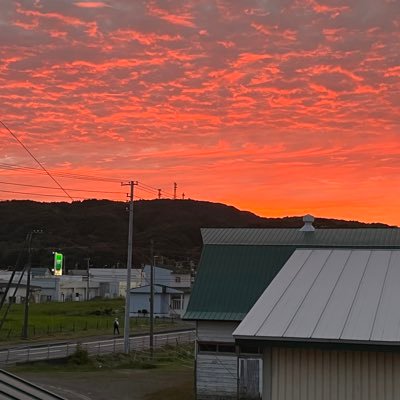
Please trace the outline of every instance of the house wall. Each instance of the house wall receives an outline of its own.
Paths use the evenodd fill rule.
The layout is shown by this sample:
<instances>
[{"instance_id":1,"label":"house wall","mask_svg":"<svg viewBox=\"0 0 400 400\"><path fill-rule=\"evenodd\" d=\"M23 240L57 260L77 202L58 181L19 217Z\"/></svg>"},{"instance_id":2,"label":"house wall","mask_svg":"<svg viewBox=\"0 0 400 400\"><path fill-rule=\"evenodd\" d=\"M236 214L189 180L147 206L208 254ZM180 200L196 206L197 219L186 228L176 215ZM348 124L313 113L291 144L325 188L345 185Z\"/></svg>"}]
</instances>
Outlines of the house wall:
<instances>
[{"instance_id":1,"label":"house wall","mask_svg":"<svg viewBox=\"0 0 400 400\"><path fill-rule=\"evenodd\" d=\"M59 279L56 279L51 276L47 278L34 278L30 281L32 285L41 287L41 302L54 301L60 301L60 290Z\"/></svg>"},{"instance_id":2,"label":"house wall","mask_svg":"<svg viewBox=\"0 0 400 400\"><path fill-rule=\"evenodd\" d=\"M139 310L141 310L140 311L144 309L148 311L148 313L150 309L149 298L149 294L145 293L131 293L130 298L130 313L136 315L137 315ZM154 308L155 310L157 309L156 302L156 298L155 300Z\"/></svg>"},{"instance_id":3,"label":"house wall","mask_svg":"<svg viewBox=\"0 0 400 400\"><path fill-rule=\"evenodd\" d=\"M263 400L318 400L322 399L359 400L371 399L376 400L391 400L400 399L400 353L389 352L329 350L302 348L290 348L278 347L264 353L264 383Z\"/></svg>"},{"instance_id":4,"label":"house wall","mask_svg":"<svg viewBox=\"0 0 400 400\"><path fill-rule=\"evenodd\" d=\"M20 287L15 291L15 287L16 286L12 286L9 290L6 297L5 301L8 305L12 297L16 299L13 301L17 304L21 304L25 301L26 291L26 287ZM41 292L39 288L38 290L34 290L30 292L30 301L34 303L40 303L40 296ZM0 293L0 300L3 296L3 293L4 292ZM12 295L14 295L14 291L15 292L15 296Z\"/></svg>"},{"instance_id":5,"label":"house wall","mask_svg":"<svg viewBox=\"0 0 400 400\"><path fill-rule=\"evenodd\" d=\"M226 354L217 352L213 353L201 352L197 351L196 360L196 391L198 400L229 400L237 398L237 359L236 354ZM232 334L238 325L238 322L224 321L197 321L197 340L198 344L203 342L208 343L221 343L234 344L234 339Z\"/></svg>"},{"instance_id":6,"label":"house wall","mask_svg":"<svg viewBox=\"0 0 400 400\"><path fill-rule=\"evenodd\" d=\"M234 343L235 341L232 334L239 324L239 322L227 321L197 321L197 337L198 341L211 342L225 342Z\"/></svg>"},{"instance_id":7,"label":"house wall","mask_svg":"<svg viewBox=\"0 0 400 400\"><path fill-rule=\"evenodd\" d=\"M133 292L130 296L130 313L133 317L139 315L138 311L144 309L150 312L149 293L137 293ZM169 315L169 295L164 293L163 294L157 293L154 296L154 316L165 316ZM149 316L149 314L146 315Z\"/></svg>"},{"instance_id":8,"label":"house wall","mask_svg":"<svg viewBox=\"0 0 400 400\"><path fill-rule=\"evenodd\" d=\"M171 287L178 288L190 288L191 286L191 276L190 274L186 274L172 273L171 276L171 282L169 286Z\"/></svg>"},{"instance_id":9,"label":"house wall","mask_svg":"<svg viewBox=\"0 0 400 400\"><path fill-rule=\"evenodd\" d=\"M231 356L208 354L198 354L196 361L196 380L197 400L232 400L237 398L237 359L235 356Z\"/></svg>"}]
</instances>

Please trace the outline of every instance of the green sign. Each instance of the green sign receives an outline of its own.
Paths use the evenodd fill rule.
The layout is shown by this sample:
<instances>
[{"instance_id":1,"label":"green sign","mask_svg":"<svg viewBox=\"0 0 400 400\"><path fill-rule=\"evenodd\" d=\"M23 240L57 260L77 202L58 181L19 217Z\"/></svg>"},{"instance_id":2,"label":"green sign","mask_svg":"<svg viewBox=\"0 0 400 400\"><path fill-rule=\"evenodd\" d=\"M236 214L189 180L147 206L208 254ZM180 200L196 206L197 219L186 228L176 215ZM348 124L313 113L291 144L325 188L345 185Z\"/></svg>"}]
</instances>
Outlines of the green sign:
<instances>
[{"instance_id":1,"label":"green sign","mask_svg":"<svg viewBox=\"0 0 400 400\"><path fill-rule=\"evenodd\" d=\"M63 261L63 255L64 254L55 252L54 255L54 271L55 275L62 275Z\"/></svg>"}]
</instances>

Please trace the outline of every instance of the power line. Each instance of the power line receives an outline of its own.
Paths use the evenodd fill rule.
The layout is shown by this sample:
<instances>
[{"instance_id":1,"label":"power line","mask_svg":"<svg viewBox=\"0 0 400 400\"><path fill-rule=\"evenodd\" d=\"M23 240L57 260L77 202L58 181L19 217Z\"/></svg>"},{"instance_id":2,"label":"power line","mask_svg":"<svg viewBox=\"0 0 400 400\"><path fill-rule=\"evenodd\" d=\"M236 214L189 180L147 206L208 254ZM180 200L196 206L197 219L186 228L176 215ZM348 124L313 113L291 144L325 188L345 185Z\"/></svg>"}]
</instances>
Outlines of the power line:
<instances>
[{"instance_id":1,"label":"power line","mask_svg":"<svg viewBox=\"0 0 400 400\"><path fill-rule=\"evenodd\" d=\"M57 171L49 170L53 176L56 176L68 179L74 179L91 181L96 182L100 182L119 183L125 179L113 178L109 178L101 176L81 174L73 173L65 171ZM4 163L0 163L0 169L6 170L17 171L21 171L25 173L42 174L46 174L43 170L39 168L26 166L19 164ZM163 197L172 199L174 195L167 191L146 184L142 182L138 182L137 188L160 198L160 194L162 193ZM103 193L118 194L121 192L93 191L94 192ZM90 190L64 189L70 191L77 191L90 192ZM52 189L54 188L48 187L42 187L48 189Z\"/></svg>"},{"instance_id":2,"label":"power line","mask_svg":"<svg viewBox=\"0 0 400 400\"><path fill-rule=\"evenodd\" d=\"M149 185L144 184L140 182L138 188L142 190L146 191L152 194L158 198L160 199L161 198L161 194L164 194L164 198L172 198L172 195L170 195L166 192L161 189L157 189Z\"/></svg>"},{"instance_id":3,"label":"power line","mask_svg":"<svg viewBox=\"0 0 400 400\"><path fill-rule=\"evenodd\" d=\"M118 179L108 178L96 176L79 174L74 173L51 171L53 176L58 176L66 178L87 180L94 181L109 182L114 183L118 183L122 180ZM12 170L21 171L28 173L37 173L42 174L44 173L41 169L33 167L24 166L15 164L10 164L0 163L0 169Z\"/></svg>"},{"instance_id":4,"label":"power line","mask_svg":"<svg viewBox=\"0 0 400 400\"><path fill-rule=\"evenodd\" d=\"M0 181L0 184L10 185L27 187L40 188L54 190L58 190L58 188L51 187L47 186L24 184L19 183L9 182ZM65 190L72 191L76 191L92 193L97 193L116 194L123 194L122 192L112 191L91 190L81 189L67 189Z\"/></svg>"},{"instance_id":5,"label":"power line","mask_svg":"<svg viewBox=\"0 0 400 400\"><path fill-rule=\"evenodd\" d=\"M76 179L92 181L106 182L115 183L119 183L126 180L121 178L109 178L101 176L82 174L72 173L65 171L51 171L52 175L70 179ZM0 169L23 171L29 173L38 173L43 174L43 172L40 168L26 166L19 164L4 163L0 163ZM139 181L137 186L143 189L147 189L149 193L153 192L158 195L160 189L164 195L168 195L165 197L173 198L173 194L166 191L144 183Z\"/></svg>"},{"instance_id":6,"label":"power line","mask_svg":"<svg viewBox=\"0 0 400 400\"><path fill-rule=\"evenodd\" d=\"M152 189L152 190L157 192L159 189L149 185L142 183L144 182L139 182L139 185L141 185L148 188L148 189Z\"/></svg>"},{"instance_id":7,"label":"power line","mask_svg":"<svg viewBox=\"0 0 400 400\"><path fill-rule=\"evenodd\" d=\"M0 192L7 193L17 194L33 196L40 196L56 198L70 198L69 196L52 194L39 193L27 192L14 191L8 190L0 189ZM75 197L75 199L86 200L92 200L93 198L88 197L84 197L78 196L80 197ZM114 201L116 200L110 199L105 199L105 198L101 200L107 200Z\"/></svg>"},{"instance_id":8,"label":"power line","mask_svg":"<svg viewBox=\"0 0 400 400\"><path fill-rule=\"evenodd\" d=\"M46 173L59 187L70 199L72 201L74 200L73 199L68 193L61 185L47 170L42 164L31 152L23 143L8 127L4 122L0 120L1 125L2 125L26 151L37 163Z\"/></svg>"},{"instance_id":9,"label":"power line","mask_svg":"<svg viewBox=\"0 0 400 400\"><path fill-rule=\"evenodd\" d=\"M57 198L70 198L69 196L61 195L56 195L37 193L13 191L5 190L0 190L0 192L18 194L30 195L39 196L43 196Z\"/></svg>"}]
</instances>

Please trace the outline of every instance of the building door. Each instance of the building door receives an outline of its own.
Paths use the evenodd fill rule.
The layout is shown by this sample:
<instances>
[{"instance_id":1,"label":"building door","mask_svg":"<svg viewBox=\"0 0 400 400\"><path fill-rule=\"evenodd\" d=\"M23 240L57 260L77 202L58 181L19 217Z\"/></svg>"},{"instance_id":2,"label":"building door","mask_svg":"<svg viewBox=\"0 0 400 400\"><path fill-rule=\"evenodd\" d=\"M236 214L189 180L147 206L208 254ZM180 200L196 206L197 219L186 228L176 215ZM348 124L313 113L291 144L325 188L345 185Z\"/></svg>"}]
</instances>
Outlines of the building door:
<instances>
[{"instance_id":1,"label":"building door","mask_svg":"<svg viewBox=\"0 0 400 400\"><path fill-rule=\"evenodd\" d=\"M258 358L239 358L239 398L242 399L257 400L261 399L261 391L262 383L261 385L262 367L262 360Z\"/></svg>"}]
</instances>

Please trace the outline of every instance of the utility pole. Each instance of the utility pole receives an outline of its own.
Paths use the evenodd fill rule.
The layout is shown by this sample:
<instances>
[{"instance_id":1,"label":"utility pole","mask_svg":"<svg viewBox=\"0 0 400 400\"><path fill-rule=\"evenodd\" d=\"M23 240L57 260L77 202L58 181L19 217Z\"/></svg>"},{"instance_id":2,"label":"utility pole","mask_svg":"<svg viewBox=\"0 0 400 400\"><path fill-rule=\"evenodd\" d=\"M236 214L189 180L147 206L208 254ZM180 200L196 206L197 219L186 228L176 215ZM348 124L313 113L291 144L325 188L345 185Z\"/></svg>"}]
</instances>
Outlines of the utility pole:
<instances>
[{"instance_id":1,"label":"utility pole","mask_svg":"<svg viewBox=\"0 0 400 400\"><path fill-rule=\"evenodd\" d=\"M85 258L85 259L87 262L87 279L86 296L86 297L87 302L90 298L89 296L90 284L90 257Z\"/></svg>"},{"instance_id":2,"label":"utility pole","mask_svg":"<svg viewBox=\"0 0 400 400\"><path fill-rule=\"evenodd\" d=\"M161 189L157 189L158 191L158 199L161 199Z\"/></svg>"},{"instance_id":3,"label":"utility pole","mask_svg":"<svg viewBox=\"0 0 400 400\"><path fill-rule=\"evenodd\" d=\"M121 183L121 186L130 186L129 201L129 222L128 245L127 268L126 291L125 307L124 330L124 352L129 355L130 349L130 297L131 275L132 263L133 241L133 213L134 191L134 186L138 184L136 181L131 181L128 183Z\"/></svg>"},{"instance_id":4,"label":"utility pole","mask_svg":"<svg viewBox=\"0 0 400 400\"><path fill-rule=\"evenodd\" d=\"M177 184L178 183L174 182L174 200L176 200L177 196Z\"/></svg>"},{"instance_id":5,"label":"utility pole","mask_svg":"<svg viewBox=\"0 0 400 400\"><path fill-rule=\"evenodd\" d=\"M29 312L30 289L31 262L31 247L33 234L38 233L42 233L42 231L38 230L32 230L32 231L28 233L27 237L28 247L28 261L26 270L27 272L26 293L25 297L24 318L23 332L22 335L23 339L28 339L28 334Z\"/></svg>"},{"instance_id":6,"label":"utility pole","mask_svg":"<svg viewBox=\"0 0 400 400\"><path fill-rule=\"evenodd\" d=\"M150 331L149 342L151 359L152 357L153 359L154 345L154 269L156 256L155 258L154 253L154 242L152 238L151 243L151 257L150 280L150 325L149 323Z\"/></svg>"}]
</instances>

